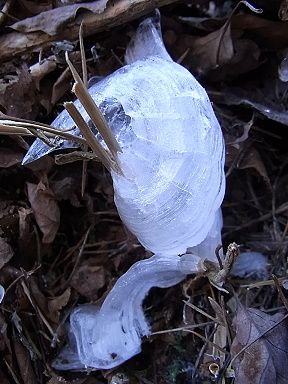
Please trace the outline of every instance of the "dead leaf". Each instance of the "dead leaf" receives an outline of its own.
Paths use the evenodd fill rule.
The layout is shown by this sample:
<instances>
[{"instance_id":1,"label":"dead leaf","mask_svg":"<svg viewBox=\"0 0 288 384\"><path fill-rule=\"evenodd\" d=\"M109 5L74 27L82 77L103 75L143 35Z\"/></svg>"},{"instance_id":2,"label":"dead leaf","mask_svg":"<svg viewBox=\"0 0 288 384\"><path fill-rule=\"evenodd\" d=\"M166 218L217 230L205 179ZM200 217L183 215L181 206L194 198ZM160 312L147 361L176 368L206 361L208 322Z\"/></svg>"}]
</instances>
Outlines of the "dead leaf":
<instances>
[{"instance_id":1,"label":"dead leaf","mask_svg":"<svg viewBox=\"0 0 288 384\"><path fill-rule=\"evenodd\" d=\"M80 182L79 178L67 176L66 177L64 173L61 178L57 180L56 180L51 184L51 188L57 199L58 200L69 200L72 206L78 207L81 205L79 200L77 196L77 191L79 191L80 187ZM67 175L67 170L66 173Z\"/></svg>"},{"instance_id":2,"label":"dead leaf","mask_svg":"<svg viewBox=\"0 0 288 384\"><path fill-rule=\"evenodd\" d=\"M282 0L282 1L279 8L278 15L281 20L286 21L288 20L288 1L286 0Z\"/></svg>"},{"instance_id":3,"label":"dead leaf","mask_svg":"<svg viewBox=\"0 0 288 384\"><path fill-rule=\"evenodd\" d=\"M190 61L191 68L199 74L203 75L213 69L225 64L231 60L234 54L234 49L232 40L231 35L231 30L230 21L228 21L219 29L203 37L196 38L192 44L191 48Z\"/></svg>"},{"instance_id":4,"label":"dead leaf","mask_svg":"<svg viewBox=\"0 0 288 384\"><path fill-rule=\"evenodd\" d=\"M20 117L26 119L34 119L38 112L38 106L37 97L35 91L35 86L31 75L28 71L28 67L24 65L19 69L17 69L17 75L8 75L0 80L0 103L5 109L5 113L10 116L16 117ZM13 103L10 101L13 100Z\"/></svg>"},{"instance_id":5,"label":"dead leaf","mask_svg":"<svg viewBox=\"0 0 288 384\"><path fill-rule=\"evenodd\" d=\"M71 286L79 293L83 296L91 300L99 299L99 294L98 293L101 288L103 288L106 282L106 273L105 268L101 266L95 265L96 263L94 257L84 261L76 271L73 276L71 280Z\"/></svg>"},{"instance_id":6,"label":"dead leaf","mask_svg":"<svg viewBox=\"0 0 288 384\"><path fill-rule=\"evenodd\" d=\"M14 340L14 349L21 376L24 383L35 384L33 383L37 384L37 380L34 372L32 367L31 360L29 352L22 344L19 340Z\"/></svg>"},{"instance_id":7,"label":"dead leaf","mask_svg":"<svg viewBox=\"0 0 288 384\"><path fill-rule=\"evenodd\" d=\"M235 384L270 384L272 383L283 384L287 383L288 377L287 367L288 365L288 347L287 343L288 337L288 322L287 317L280 313L273 315L269 315L259 310L251 308L246 309L242 306L239 306L236 316L233 321L236 333L231 350L233 360L233 366L235 370Z\"/></svg>"},{"instance_id":8,"label":"dead leaf","mask_svg":"<svg viewBox=\"0 0 288 384\"><path fill-rule=\"evenodd\" d=\"M22 159L23 159L24 155L22 151L16 149L4 148L0 148L0 168L8 168L14 165L21 163Z\"/></svg>"},{"instance_id":9,"label":"dead leaf","mask_svg":"<svg viewBox=\"0 0 288 384\"><path fill-rule=\"evenodd\" d=\"M38 184L26 183L27 185L28 198L30 203L37 223L43 235L42 239L43 243L49 243L53 242L59 227L60 223L60 212L57 201L56 201L53 193L41 180Z\"/></svg>"},{"instance_id":10,"label":"dead leaf","mask_svg":"<svg viewBox=\"0 0 288 384\"><path fill-rule=\"evenodd\" d=\"M6 240L0 237L0 269L2 269L5 264L9 262L12 257L13 257L14 253L11 247L6 241Z\"/></svg>"},{"instance_id":11,"label":"dead leaf","mask_svg":"<svg viewBox=\"0 0 288 384\"><path fill-rule=\"evenodd\" d=\"M69 68L66 68L55 82L52 89L51 102L52 105L55 105L58 101L60 99L64 96L66 92L70 89L71 73Z\"/></svg>"},{"instance_id":12,"label":"dead leaf","mask_svg":"<svg viewBox=\"0 0 288 384\"><path fill-rule=\"evenodd\" d=\"M60 309L61 309L66 306L70 298L71 293L71 289L67 288L61 295L49 300L48 303L48 311L49 315L48 316L50 320L57 324L58 324L60 315Z\"/></svg>"},{"instance_id":13,"label":"dead leaf","mask_svg":"<svg viewBox=\"0 0 288 384\"><path fill-rule=\"evenodd\" d=\"M41 311L45 316L49 320L55 324L59 323L60 312L59 312L62 308L66 306L70 298L71 290L72 289L68 288L60 295L51 299L45 296L39 287L36 279L31 277L29 288L32 295L34 299Z\"/></svg>"},{"instance_id":14,"label":"dead leaf","mask_svg":"<svg viewBox=\"0 0 288 384\"><path fill-rule=\"evenodd\" d=\"M18 209L19 219L19 238L22 240L26 238L30 233L29 217L33 211L30 209L28 209L21 207Z\"/></svg>"},{"instance_id":15,"label":"dead leaf","mask_svg":"<svg viewBox=\"0 0 288 384\"><path fill-rule=\"evenodd\" d=\"M44 32L49 35L55 35L60 29L64 29L65 25L75 19L78 13L83 12L91 12L95 14L100 14L105 10L106 6L108 0L97 0L97 1L78 4L69 5L52 9L42 12L36 16L19 21L10 26L10 28L23 33L28 33L40 31Z\"/></svg>"},{"instance_id":16,"label":"dead leaf","mask_svg":"<svg viewBox=\"0 0 288 384\"><path fill-rule=\"evenodd\" d=\"M48 10L52 8L52 3L53 2L45 0L47 1L36 2L33 0L20 0L21 5L31 14L37 14Z\"/></svg>"},{"instance_id":17,"label":"dead leaf","mask_svg":"<svg viewBox=\"0 0 288 384\"><path fill-rule=\"evenodd\" d=\"M241 15L234 15L232 18L232 27L234 33L240 36L245 33L245 36L255 42L261 47L272 49L273 51L286 48L288 44L288 24L284 22L280 21L276 21L265 19L261 17L250 14L243 14Z\"/></svg>"},{"instance_id":18,"label":"dead leaf","mask_svg":"<svg viewBox=\"0 0 288 384\"><path fill-rule=\"evenodd\" d=\"M288 126L288 97L287 99L288 91L288 84L277 79L267 79L261 80L249 81L241 85L241 87L225 87L214 100L227 105L240 105L242 104L247 105L257 110L270 119Z\"/></svg>"},{"instance_id":19,"label":"dead leaf","mask_svg":"<svg viewBox=\"0 0 288 384\"><path fill-rule=\"evenodd\" d=\"M34 80L38 91L40 87L40 83L41 79L51 72L52 72L57 68L56 59L54 55L45 59L40 62L38 62L30 67L29 70L31 74L32 79Z\"/></svg>"},{"instance_id":20,"label":"dead leaf","mask_svg":"<svg viewBox=\"0 0 288 384\"><path fill-rule=\"evenodd\" d=\"M248 148L248 149L243 156L241 160L238 164L238 168L241 169L254 168L265 181L269 183L269 177L265 166L258 151L255 147L252 146Z\"/></svg>"}]
</instances>

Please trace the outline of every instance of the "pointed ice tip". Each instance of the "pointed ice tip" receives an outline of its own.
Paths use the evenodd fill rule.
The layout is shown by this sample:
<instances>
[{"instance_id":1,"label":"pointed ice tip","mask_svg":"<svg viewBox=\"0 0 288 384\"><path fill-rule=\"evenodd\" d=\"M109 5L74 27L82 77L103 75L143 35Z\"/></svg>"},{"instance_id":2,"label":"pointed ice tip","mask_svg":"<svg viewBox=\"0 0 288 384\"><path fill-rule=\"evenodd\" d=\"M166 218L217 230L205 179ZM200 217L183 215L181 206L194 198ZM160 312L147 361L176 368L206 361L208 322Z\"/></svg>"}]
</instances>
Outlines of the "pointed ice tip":
<instances>
[{"instance_id":1,"label":"pointed ice tip","mask_svg":"<svg viewBox=\"0 0 288 384\"><path fill-rule=\"evenodd\" d=\"M139 26L134 36L131 40L126 50L125 56L125 60L126 64L130 64L143 59L150 57L156 56L160 57L165 60L172 61L172 59L168 53L164 45L162 37L160 21L160 13L157 8L152 16L145 19Z\"/></svg>"},{"instance_id":2,"label":"pointed ice tip","mask_svg":"<svg viewBox=\"0 0 288 384\"><path fill-rule=\"evenodd\" d=\"M27 165L35 161L40 159L55 150L55 148L49 146L39 139L36 139L30 148L22 161L22 165Z\"/></svg>"}]
</instances>

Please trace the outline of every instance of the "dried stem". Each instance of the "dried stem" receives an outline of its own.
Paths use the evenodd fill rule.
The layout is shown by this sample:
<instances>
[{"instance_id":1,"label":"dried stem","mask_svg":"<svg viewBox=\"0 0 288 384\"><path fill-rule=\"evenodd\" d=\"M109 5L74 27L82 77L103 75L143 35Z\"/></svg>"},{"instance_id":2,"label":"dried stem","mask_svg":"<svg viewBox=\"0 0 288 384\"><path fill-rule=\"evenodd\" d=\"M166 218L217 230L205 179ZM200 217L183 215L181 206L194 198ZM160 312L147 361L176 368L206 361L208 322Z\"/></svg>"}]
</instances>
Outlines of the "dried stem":
<instances>
[{"instance_id":1,"label":"dried stem","mask_svg":"<svg viewBox=\"0 0 288 384\"><path fill-rule=\"evenodd\" d=\"M67 51L66 53L66 60L74 78L75 82L72 90L80 101L89 116L99 132L103 138L114 159L115 163L117 163L117 153L122 151L111 130L101 112L95 103L93 99L87 90L80 77L76 70L69 59Z\"/></svg>"},{"instance_id":2,"label":"dried stem","mask_svg":"<svg viewBox=\"0 0 288 384\"><path fill-rule=\"evenodd\" d=\"M86 143L85 139L71 134L64 130L59 130L44 124L26 121L25 120L17 119L13 120L13 118L9 119L4 119L0 117L0 135L12 135L16 134L17 135L29 136L33 135L39 136L39 132L45 132L46 137L54 138L58 136L68 140L76 142L81 145Z\"/></svg>"},{"instance_id":3,"label":"dried stem","mask_svg":"<svg viewBox=\"0 0 288 384\"><path fill-rule=\"evenodd\" d=\"M88 145L90 146L93 151L99 158L103 164L108 170L115 169L115 165L112 160L108 154L97 140L78 110L72 102L67 102L63 104L65 108L80 130L83 136L86 140Z\"/></svg>"},{"instance_id":4,"label":"dried stem","mask_svg":"<svg viewBox=\"0 0 288 384\"><path fill-rule=\"evenodd\" d=\"M80 26L79 33L79 40L81 56L82 72L82 76L83 82L86 88L88 88L88 84L87 69L85 51L83 37L83 21L82 21ZM83 160L82 165L82 174L81 191L81 195L83 198L85 191L86 182L87 176L87 161ZM86 153L88 149L86 145L83 149Z\"/></svg>"}]
</instances>

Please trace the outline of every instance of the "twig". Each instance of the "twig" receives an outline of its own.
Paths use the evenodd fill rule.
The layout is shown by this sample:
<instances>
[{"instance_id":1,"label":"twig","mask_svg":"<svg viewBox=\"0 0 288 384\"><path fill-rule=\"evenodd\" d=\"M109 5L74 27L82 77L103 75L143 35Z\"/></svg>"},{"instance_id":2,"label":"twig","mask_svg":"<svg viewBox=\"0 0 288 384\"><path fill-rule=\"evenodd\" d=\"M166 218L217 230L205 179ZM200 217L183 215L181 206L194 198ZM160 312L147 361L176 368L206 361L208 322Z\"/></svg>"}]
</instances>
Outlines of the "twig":
<instances>
[{"instance_id":1,"label":"twig","mask_svg":"<svg viewBox=\"0 0 288 384\"><path fill-rule=\"evenodd\" d=\"M88 239L88 237L93 227L93 225L90 225L84 236L84 238L77 256L76 259L74 266L70 275L65 282L61 288L62 288L62 290L68 289L67 288L69 285L73 276L74 276L75 272L78 267L82 256Z\"/></svg>"},{"instance_id":2,"label":"twig","mask_svg":"<svg viewBox=\"0 0 288 384\"><path fill-rule=\"evenodd\" d=\"M85 24L85 36L93 35L98 32L112 28L116 26L122 25L130 21L138 18L153 11L155 8L177 2L177 0L155 0L151 1L145 0L118 0L109 2L104 12L97 14L93 14L87 13L83 15L83 20ZM53 41L57 41L68 40L72 41L77 39L79 30L79 24L73 20L53 34L43 33L42 31L36 32L20 32L16 31L0 36L0 61L11 60L12 57L50 46ZM59 9L54 8L56 15ZM42 12L43 17L45 17L45 12Z\"/></svg>"}]
</instances>

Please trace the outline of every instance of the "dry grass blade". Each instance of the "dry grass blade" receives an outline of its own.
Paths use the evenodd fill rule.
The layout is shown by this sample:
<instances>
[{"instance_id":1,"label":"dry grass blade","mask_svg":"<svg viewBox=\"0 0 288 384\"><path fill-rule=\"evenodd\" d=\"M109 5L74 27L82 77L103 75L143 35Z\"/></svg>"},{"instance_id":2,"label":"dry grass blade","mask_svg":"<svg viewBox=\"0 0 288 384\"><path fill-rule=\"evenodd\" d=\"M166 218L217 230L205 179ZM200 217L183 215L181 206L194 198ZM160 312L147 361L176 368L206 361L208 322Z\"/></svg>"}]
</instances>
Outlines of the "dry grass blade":
<instances>
[{"instance_id":1,"label":"dry grass blade","mask_svg":"<svg viewBox=\"0 0 288 384\"><path fill-rule=\"evenodd\" d=\"M83 38L83 21L82 21L80 26L79 33L79 40L81 56L82 72L83 82L86 88L87 88L88 82L87 78L88 78L87 74L87 70L85 52Z\"/></svg>"},{"instance_id":2,"label":"dry grass blade","mask_svg":"<svg viewBox=\"0 0 288 384\"><path fill-rule=\"evenodd\" d=\"M86 143L85 139L74 135L70 133L71 129L67 130L59 130L52 127L48 125L43 124L19 119L7 118L0 117L0 135L13 135L30 136L34 136L39 137L42 141L43 139L47 145L53 146L53 143L48 143L48 138L52 138L61 137L61 138L76 142L80 145L85 145Z\"/></svg>"},{"instance_id":3,"label":"dry grass blade","mask_svg":"<svg viewBox=\"0 0 288 384\"><path fill-rule=\"evenodd\" d=\"M83 21L82 21L80 26L79 33L79 40L81 56L83 82L86 88L88 88L88 80L87 69L85 51L83 37ZM85 189L87 176L87 161L84 160L82 164L82 175L81 192L81 196L84 196ZM86 145L83 149L86 153L88 149Z\"/></svg>"},{"instance_id":4,"label":"dry grass blade","mask_svg":"<svg viewBox=\"0 0 288 384\"><path fill-rule=\"evenodd\" d=\"M7 125L0 123L0 135L15 135L28 136L32 136L32 134L27 128L14 126L10 125Z\"/></svg>"},{"instance_id":5,"label":"dry grass blade","mask_svg":"<svg viewBox=\"0 0 288 384\"><path fill-rule=\"evenodd\" d=\"M78 110L72 102L67 102L63 105L80 130L82 134L93 151L99 158L103 164L109 171L112 169L116 170L116 166L110 157L97 140Z\"/></svg>"},{"instance_id":6,"label":"dry grass blade","mask_svg":"<svg viewBox=\"0 0 288 384\"><path fill-rule=\"evenodd\" d=\"M204 316L208 318L214 322L220 325L222 325L221 321L219 319L215 318L199 308L193 304L189 302L185 301L183 301L186 305L195 310Z\"/></svg>"},{"instance_id":7,"label":"dry grass blade","mask_svg":"<svg viewBox=\"0 0 288 384\"><path fill-rule=\"evenodd\" d=\"M24 292L28 299L31 304L40 318L47 328L53 338L55 335L55 334L52 328L44 315L38 306L34 301L31 296L28 288L26 284L22 280L21 285L22 287Z\"/></svg>"},{"instance_id":8,"label":"dry grass blade","mask_svg":"<svg viewBox=\"0 0 288 384\"><path fill-rule=\"evenodd\" d=\"M185 331L209 325L213 325L215 323L211 321L211 322L200 323L196 324L186 325L181 327L175 328L159 331L158 331L151 333L151 336L162 334L165 334L175 332Z\"/></svg>"},{"instance_id":9,"label":"dry grass blade","mask_svg":"<svg viewBox=\"0 0 288 384\"><path fill-rule=\"evenodd\" d=\"M66 53L66 59L75 81L75 83L72 90L80 101L94 124L101 135L106 144L114 158L115 162L117 162L117 153L122 151L111 130L101 112L95 103L93 99L87 90L80 77L76 70L69 59L67 51Z\"/></svg>"}]
</instances>

